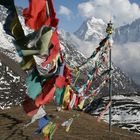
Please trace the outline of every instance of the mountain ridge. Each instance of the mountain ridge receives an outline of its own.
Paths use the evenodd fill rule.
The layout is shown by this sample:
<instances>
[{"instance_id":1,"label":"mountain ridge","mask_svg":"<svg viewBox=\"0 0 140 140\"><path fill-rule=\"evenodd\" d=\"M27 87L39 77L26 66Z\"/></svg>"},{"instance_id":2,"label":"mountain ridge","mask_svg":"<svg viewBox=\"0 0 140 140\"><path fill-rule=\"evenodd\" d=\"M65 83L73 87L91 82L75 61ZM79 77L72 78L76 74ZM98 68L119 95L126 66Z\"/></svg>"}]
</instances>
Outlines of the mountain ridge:
<instances>
[{"instance_id":1,"label":"mountain ridge","mask_svg":"<svg viewBox=\"0 0 140 140\"><path fill-rule=\"evenodd\" d=\"M83 22L77 31L74 32L75 35L80 39L86 41L91 41L99 42L99 40L105 36L105 30L107 25L105 23L102 19L98 19L94 17L90 17L92 18L89 18ZM140 25L139 27L140 22L140 18L139 18L137 19L136 19L132 22L128 24L118 27L114 28L113 39L115 43L123 44L129 42L140 42L140 38L137 37L140 36Z\"/></svg>"}]
</instances>

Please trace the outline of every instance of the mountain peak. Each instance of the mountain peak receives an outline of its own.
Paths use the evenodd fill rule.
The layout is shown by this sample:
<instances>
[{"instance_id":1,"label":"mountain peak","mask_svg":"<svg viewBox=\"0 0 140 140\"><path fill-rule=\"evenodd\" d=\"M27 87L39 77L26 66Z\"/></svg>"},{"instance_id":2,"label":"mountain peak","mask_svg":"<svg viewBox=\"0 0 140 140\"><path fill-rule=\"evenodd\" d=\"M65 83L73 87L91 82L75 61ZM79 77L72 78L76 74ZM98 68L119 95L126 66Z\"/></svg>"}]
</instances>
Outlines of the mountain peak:
<instances>
[{"instance_id":1,"label":"mountain peak","mask_svg":"<svg viewBox=\"0 0 140 140\"><path fill-rule=\"evenodd\" d=\"M75 32L75 35L79 38L86 41L90 41L99 42L101 38L103 38L105 30L105 23L102 19L98 19L94 17L92 17L90 18L83 22L83 23L79 29Z\"/></svg>"}]
</instances>

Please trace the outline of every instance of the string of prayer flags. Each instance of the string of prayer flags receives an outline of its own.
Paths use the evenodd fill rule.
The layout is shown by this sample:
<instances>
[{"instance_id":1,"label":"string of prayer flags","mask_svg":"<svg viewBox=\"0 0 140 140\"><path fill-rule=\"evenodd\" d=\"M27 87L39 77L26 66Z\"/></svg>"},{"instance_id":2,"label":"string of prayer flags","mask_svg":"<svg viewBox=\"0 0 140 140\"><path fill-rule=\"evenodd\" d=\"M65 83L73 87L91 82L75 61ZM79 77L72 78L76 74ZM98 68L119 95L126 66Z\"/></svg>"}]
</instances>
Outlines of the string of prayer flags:
<instances>
[{"instance_id":1,"label":"string of prayer flags","mask_svg":"<svg viewBox=\"0 0 140 140\"><path fill-rule=\"evenodd\" d=\"M61 126L66 127L66 132L69 132L71 124L72 124L73 120L73 118L70 118L70 119L62 123Z\"/></svg>"},{"instance_id":2,"label":"string of prayer flags","mask_svg":"<svg viewBox=\"0 0 140 140\"><path fill-rule=\"evenodd\" d=\"M37 112L32 118L30 122L24 125L24 127L28 127L29 125L33 123L37 120L40 119L46 115L46 113L42 106L40 106Z\"/></svg>"},{"instance_id":3,"label":"string of prayer flags","mask_svg":"<svg viewBox=\"0 0 140 140\"><path fill-rule=\"evenodd\" d=\"M66 127L66 132L69 132L71 126L74 120L74 118L76 118L80 116L79 114L74 114L76 115L72 115L74 116L69 119L65 121L61 124L62 127Z\"/></svg>"},{"instance_id":4,"label":"string of prayer flags","mask_svg":"<svg viewBox=\"0 0 140 140\"><path fill-rule=\"evenodd\" d=\"M48 124L50 123L50 119L46 116L42 117L42 118L38 120L38 127L36 131L35 130L35 134L40 134L41 133L43 128Z\"/></svg>"},{"instance_id":5,"label":"string of prayer flags","mask_svg":"<svg viewBox=\"0 0 140 140\"><path fill-rule=\"evenodd\" d=\"M97 119L98 122L100 122L104 115L108 110L112 103L112 101L110 101L105 108L100 114L98 118Z\"/></svg>"}]
</instances>

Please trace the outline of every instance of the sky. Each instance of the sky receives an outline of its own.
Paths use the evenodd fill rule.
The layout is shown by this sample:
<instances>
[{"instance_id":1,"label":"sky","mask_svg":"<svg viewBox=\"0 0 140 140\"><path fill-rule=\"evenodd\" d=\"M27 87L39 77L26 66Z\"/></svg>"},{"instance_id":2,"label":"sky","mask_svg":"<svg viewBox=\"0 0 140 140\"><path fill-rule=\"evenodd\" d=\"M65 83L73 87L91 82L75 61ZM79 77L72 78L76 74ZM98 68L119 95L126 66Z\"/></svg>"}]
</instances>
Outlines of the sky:
<instances>
[{"instance_id":1,"label":"sky","mask_svg":"<svg viewBox=\"0 0 140 140\"><path fill-rule=\"evenodd\" d=\"M57 15L58 18L60 19L59 24L59 28L71 32L75 32L80 26L84 20L93 16L97 18L101 18L106 22L108 22L111 18L115 24L115 26L120 26L125 24L130 23L137 18L139 18L140 16L140 0L52 0L54 1L54 5ZM15 4L24 8L27 7L28 7L28 0L15 0Z\"/></svg>"}]
</instances>

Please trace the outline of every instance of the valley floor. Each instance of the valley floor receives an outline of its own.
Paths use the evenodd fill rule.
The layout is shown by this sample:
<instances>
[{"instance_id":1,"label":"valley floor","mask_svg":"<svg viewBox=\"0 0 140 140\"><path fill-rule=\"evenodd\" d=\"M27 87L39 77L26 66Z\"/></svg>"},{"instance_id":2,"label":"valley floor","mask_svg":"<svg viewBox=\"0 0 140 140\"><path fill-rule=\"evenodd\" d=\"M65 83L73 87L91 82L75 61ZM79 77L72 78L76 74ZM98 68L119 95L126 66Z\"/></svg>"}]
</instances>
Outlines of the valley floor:
<instances>
[{"instance_id":1,"label":"valley floor","mask_svg":"<svg viewBox=\"0 0 140 140\"><path fill-rule=\"evenodd\" d=\"M55 140L105 140L140 140L140 135L135 134L126 130L123 130L117 127L113 127L111 132L108 131L108 126L109 125L104 122L102 122L98 123L96 118L88 114L82 112L74 111L68 111L58 112L56 111L54 106L47 106L47 111L51 118L52 116L52 121L60 123L70 118L74 115L79 115L79 117L75 118L74 119L73 124L72 124L69 132L67 133L64 128L60 127L56 132L53 138ZM0 111L0 140L43 140L43 138L44 137L35 135L34 132L36 130L37 126L37 122L24 129L23 126L26 123L31 119L26 116L26 115L22 109L22 107L12 107L11 109L1 110Z\"/></svg>"}]
</instances>

